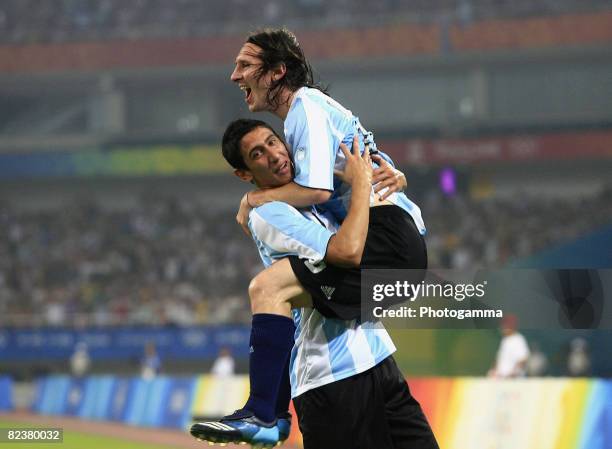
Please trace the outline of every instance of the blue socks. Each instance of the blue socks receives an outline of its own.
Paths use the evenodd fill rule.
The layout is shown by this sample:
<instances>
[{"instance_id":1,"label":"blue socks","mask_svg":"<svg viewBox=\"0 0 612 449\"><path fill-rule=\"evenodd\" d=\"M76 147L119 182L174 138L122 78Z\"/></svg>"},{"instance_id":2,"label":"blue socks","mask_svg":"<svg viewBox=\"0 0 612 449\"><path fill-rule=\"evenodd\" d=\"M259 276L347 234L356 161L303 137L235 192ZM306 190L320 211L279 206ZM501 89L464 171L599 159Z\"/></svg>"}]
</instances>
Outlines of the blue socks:
<instances>
[{"instance_id":1,"label":"blue socks","mask_svg":"<svg viewBox=\"0 0 612 449\"><path fill-rule=\"evenodd\" d=\"M289 373L290 357L290 352L287 357L286 363L279 387L277 400L276 405L276 415L278 416L288 411L291 398L291 389Z\"/></svg>"},{"instance_id":2,"label":"blue socks","mask_svg":"<svg viewBox=\"0 0 612 449\"><path fill-rule=\"evenodd\" d=\"M294 343L294 335L295 327L292 319L279 315L262 313L253 315L250 343L250 359L249 363L250 395L244 408L252 412L260 419L265 422L271 422L275 420L276 416L277 399L279 398L279 387L283 381L289 382L287 365L290 353Z\"/></svg>"}]
</instances>

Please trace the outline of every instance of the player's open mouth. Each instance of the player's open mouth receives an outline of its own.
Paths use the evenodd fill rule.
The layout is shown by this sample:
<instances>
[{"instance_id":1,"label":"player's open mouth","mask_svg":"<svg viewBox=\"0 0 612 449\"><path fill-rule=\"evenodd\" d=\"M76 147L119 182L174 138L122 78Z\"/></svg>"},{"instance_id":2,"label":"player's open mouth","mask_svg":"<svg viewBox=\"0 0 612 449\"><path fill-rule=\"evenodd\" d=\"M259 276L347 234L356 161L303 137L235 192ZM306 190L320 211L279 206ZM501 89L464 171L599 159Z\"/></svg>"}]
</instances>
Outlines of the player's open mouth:
<instances>
[{"instance_id":1,"label":"player's open mouth","mask_svg":"<svg viewBox=\"0 0 612 449\"><path fill-rule=\"evenodd\" d=\"M286 161L274 172L278 175L286 175L289 169L289 163L290 162Z\"/></svg>"},{"instance_id":2,"label":"player's open mouth","mask_svg":"<svg viewBox=\"0 0 612 449\"><path fill-rule=\"evenodd\" d=\"M245 94L245 100L248 104L249 103L251 99L252 89L246 86L240 86L240 88Z\"/></svg>"}]
</instances>

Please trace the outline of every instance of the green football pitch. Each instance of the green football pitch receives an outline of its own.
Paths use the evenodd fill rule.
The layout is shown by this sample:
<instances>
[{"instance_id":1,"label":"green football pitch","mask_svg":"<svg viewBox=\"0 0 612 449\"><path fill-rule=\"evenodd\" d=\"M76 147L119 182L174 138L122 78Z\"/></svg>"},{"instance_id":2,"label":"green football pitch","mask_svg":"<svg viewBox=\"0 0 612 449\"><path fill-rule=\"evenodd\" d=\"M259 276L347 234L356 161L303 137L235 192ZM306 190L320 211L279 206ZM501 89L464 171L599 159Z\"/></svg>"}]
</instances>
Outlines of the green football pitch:
<instances>
[{"instance_id":1,"label":"green football pitch","mask_svg":"<svg viewBox=\"0 0 612 449\"><path fill-rule=\"evenodd\" d=\"M146 443L137 442L105 436L65 430L63 434L63 442L57 443L21 442L0 442L0 449L103 449L176 449L171 446L158 445ZM42 426L34 424L0 421L0 429L37 428Z\"/></svg>"}]
</instances>

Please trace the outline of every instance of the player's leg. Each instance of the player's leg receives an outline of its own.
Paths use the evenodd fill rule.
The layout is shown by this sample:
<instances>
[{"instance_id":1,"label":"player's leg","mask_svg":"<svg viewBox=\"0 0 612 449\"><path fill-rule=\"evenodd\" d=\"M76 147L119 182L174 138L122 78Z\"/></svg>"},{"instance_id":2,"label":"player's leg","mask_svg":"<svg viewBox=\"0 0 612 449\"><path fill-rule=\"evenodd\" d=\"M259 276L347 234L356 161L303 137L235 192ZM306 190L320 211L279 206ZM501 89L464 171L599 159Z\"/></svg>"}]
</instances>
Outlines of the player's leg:
<instances>
[{"instance_id":1,"label":"player's leg","mask_svg":"<svg viewBox=\"0 0 612 449\"><path fill-rule=\"evenodd\" d=\"M303 436L304 449L335 449L339 448L362 449L394 449L389 433L384 411L384 395L376 381L375 372L378 368L374 367L364 372L308 391L293 400L298 417L299 426Z\"/></svg>"},{"instance_id":2,"label":"player's leg","mask_svg":"<svg viewBox=\"0 0 612 449\"><path fill-rule=\"evenodd\" d=\"M253 315L250 351L249 375L250 379L250 394L244 408L252 412L263 421L272 422L278 416L278 409L285 405L283 412L287 411L290 398L288 388L288 370L287 366L294 341L293 337L295 329L291 315L291 308L311 305L310 297L305 292L293 272L288 260L282 259L259 273L249 284L249 294ZM282 397L279 397L279 387L281 391Z\"/></svg>"},{"instance_id":3,"label":"player's leg","mask_svg":"<svg viewBox=\"0 0 612 449\"><path fill-rule=\"evenodd\" d=\"M410 215L398 206L384 205L370 208L370 225L360 267L368 272L363 273L367 278L368 285L395 283L398 273L394 270L401 270L401 280L417 286L425 279L427 266L427 253L425 241ZM363 305L362 318L367 321L376 320L374 312L376 308L385 309L408 299L406 296L384 297L381 302L372 302Z\"/></svg>"},{"instance_id":4,"label":"player's leg","mask_svg":"<svg viewBox=\"0 0 612 449\"><path fill-rule=\"evenodd\" d=\"M392 356L381 363L377 374L379 383L384 391L385 401L385 414L394 449L440 449L430 426L419 404L411 394L407 383L397 366Z\"/></svg>"},{"instance_id":5,"label":"player's leg","mask_svg":"<svg viewBox=\"0 0 612 449\"><path fill-rule=\"evenodd\" d=\"M287 412L290 399L290 389L288 373L288 367L290 352L293 345L294 324L290 314L292 304L296 307L307 306L311 303L293 273L290 265L286 259L277 262L260 273L254 278L249 287L249 293L253 315L250 343L250 362L249 366L251 387L249 399L243 408L217 422L197 423L192 426L191 433L197 438L218 442L239 442L273 444L288 437L290 425L290 417Z\"/></svg>"},{"instance_id":6,"label":"player's leg","mask_svg":"<svg viewBox=\"0 0 612 449\"><path fill-rule=\"evenodd\" d=\"M312 303L309 297L295 275L287 257L278 261L261 272L252 279L249 286L249 297L253 314L266 313L291 317L291 309L299 307L311 307Z\"/></svg>"},{"instance_id":7,"label":"player's leg","mask_svg":"<svg viewBox=\"0 0 612 449\"><path fill-rule=\"evenodd\" d=\"M427 270L427 252L425 242L411 216L398 206L383 205L371 208L368 233L360 268L365 269L381 269L385 268L419 270Z\"/></svg>"}]
</instances>

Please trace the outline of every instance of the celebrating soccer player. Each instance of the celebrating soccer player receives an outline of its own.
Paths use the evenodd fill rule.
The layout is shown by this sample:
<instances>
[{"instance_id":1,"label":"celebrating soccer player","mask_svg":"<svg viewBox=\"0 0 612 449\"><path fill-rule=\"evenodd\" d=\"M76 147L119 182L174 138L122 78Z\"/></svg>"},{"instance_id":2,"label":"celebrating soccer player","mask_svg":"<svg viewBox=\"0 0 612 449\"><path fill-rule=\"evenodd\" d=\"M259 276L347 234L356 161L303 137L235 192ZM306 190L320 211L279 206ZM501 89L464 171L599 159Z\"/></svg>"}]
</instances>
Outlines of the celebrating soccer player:
<instances>
[{"instance_id":1,"label":"celebrating soccer player","mask_svg":"<svg viewBox=\"0 0 612 449\"><path fill-rule=\"evenodd\" d=\"M289 399L283 392L283 375L268 376L286 369L286 359L282 355L292 343L287 337L291 326L288 320L290 308L300 306L292 296L304 291L309 292L315 310L308 313L306 322L303 310L293 314L297 324L296 343L290 360L292 391L306 448L334 447L351 438L352 447L438 447L418 404L410 395L407 386L389 386L402 376L388 354L378 359L371 354L363 359L346 347L352 326L357 325L360 313L359 268L426 268L426 250L422 235L425 231L419 208L400 191L405 185L404 177L382 153L371 156L379 166L373 175L374 189L370 192L369 229L363 250L351 253L343 260L333 261L329 256L329 246L316 252L303 252L318 234L310 234L299 227L272 226L278 217L266 215L278 201L300 208L300 213L319 222L319 228L350 225L351 184L337 173L346 165L347 154L339 149L356 139L362 153L365 148L376 153L372 134L366 131L354 115L328 96L313 80L312 71L292 33L281 29L261 31L250 36L238 54L231 78L245 93L245 101L251 111L269 111L283 119L289 155L280 164L264 154L268 144L264 141L245 154L251 134L236 133L236 124L230 125L224 136L224 155L244 180L254 179L260 189L247 193L242 199L238 220L255 237L260 251L277 251L267 262L286 257L270 266L254 279L249 289L253 316L250 367L251 394L244 408L216 423L196 424L192 434L211 441L222 441L223 428L234 435L246 434L240 441L253 442L253 432L271 433L268 429L284 427L284 419L279 410L285 410ZM378 423L372 425L371 435L363 435L364 422L372 418L364 399L342 420L337 419L338 403L333 399L361 387L347 381L373 367L374 371L367 376L379 376L399 397L384 397ZM266 160L268 175L286 175L293 161L293 180L274 185L257 182L258 158ZM385 421L384 401L399 403L395 420ZM307 345L318 336L327 339L328 351ZM240 153L226 151L238 134ZM343 358L352 361L351 369L334 368ZM355 347L373 344L367 331ZM326 427L334 421L334 433ZM422 431L399 431L400 427ZM366 395L377 393L363 388ZM335 338L341 330L345 338ZM407 413L416 406L417 414ZM327 394L326 402L318 395ZM342 350L340 355L328 350ZM356 268L340 269L342 265Z\"/></svg>"},{"instance_id":2,"label":"celebrating soccer player","mask_svg":"<svg viewBox=\"0 0 612 449\"><path fill-rule=\"evenodd\" d=\"M273 201L251 211L250 229L264 264L280 286L281 295L266 295L267 303L254 301L251 362L251 395L244 408L218 422L197 423L190 429L194 436L214 442L241 442L269 446L285 439L290 431L287 416L289 380L306 449L348 447L403 448L412 443L424 448L436 448L435 439L419 406L412 396L391 355L396 349L381 323L363 325L362 321L327 318L323 315L348 305L345 301L359 296L359 284L351 281L360 274L358 269L340 268L326 263L352 265L363 249L368 225L368 206L372 179L368 172L368 153L350 153L342 143L341 148L347 162L342 178L353 187L353 197L345 220L338 230L333 217L313 207L296 209L285 203ZM228 126L223 139L223 154L234 167L236 175L246 181L254 181L259 188L270 188L285 185L294 177L288 151L280 138L268 124L254 120L237 120ZM307 261L319 270L348 281L339 285L338 291L323 294L311 284L302 288L292 271L287 258ZM289 359L286 335L292 327L288 314L291 307L297 325L295 345ZM290 364L290 377L277 367L274 359L282 357L283 353ZM324 304L317 297L328 294ZM353 147L357 151L357 138Z\"/></svg>"}]
</instances>

